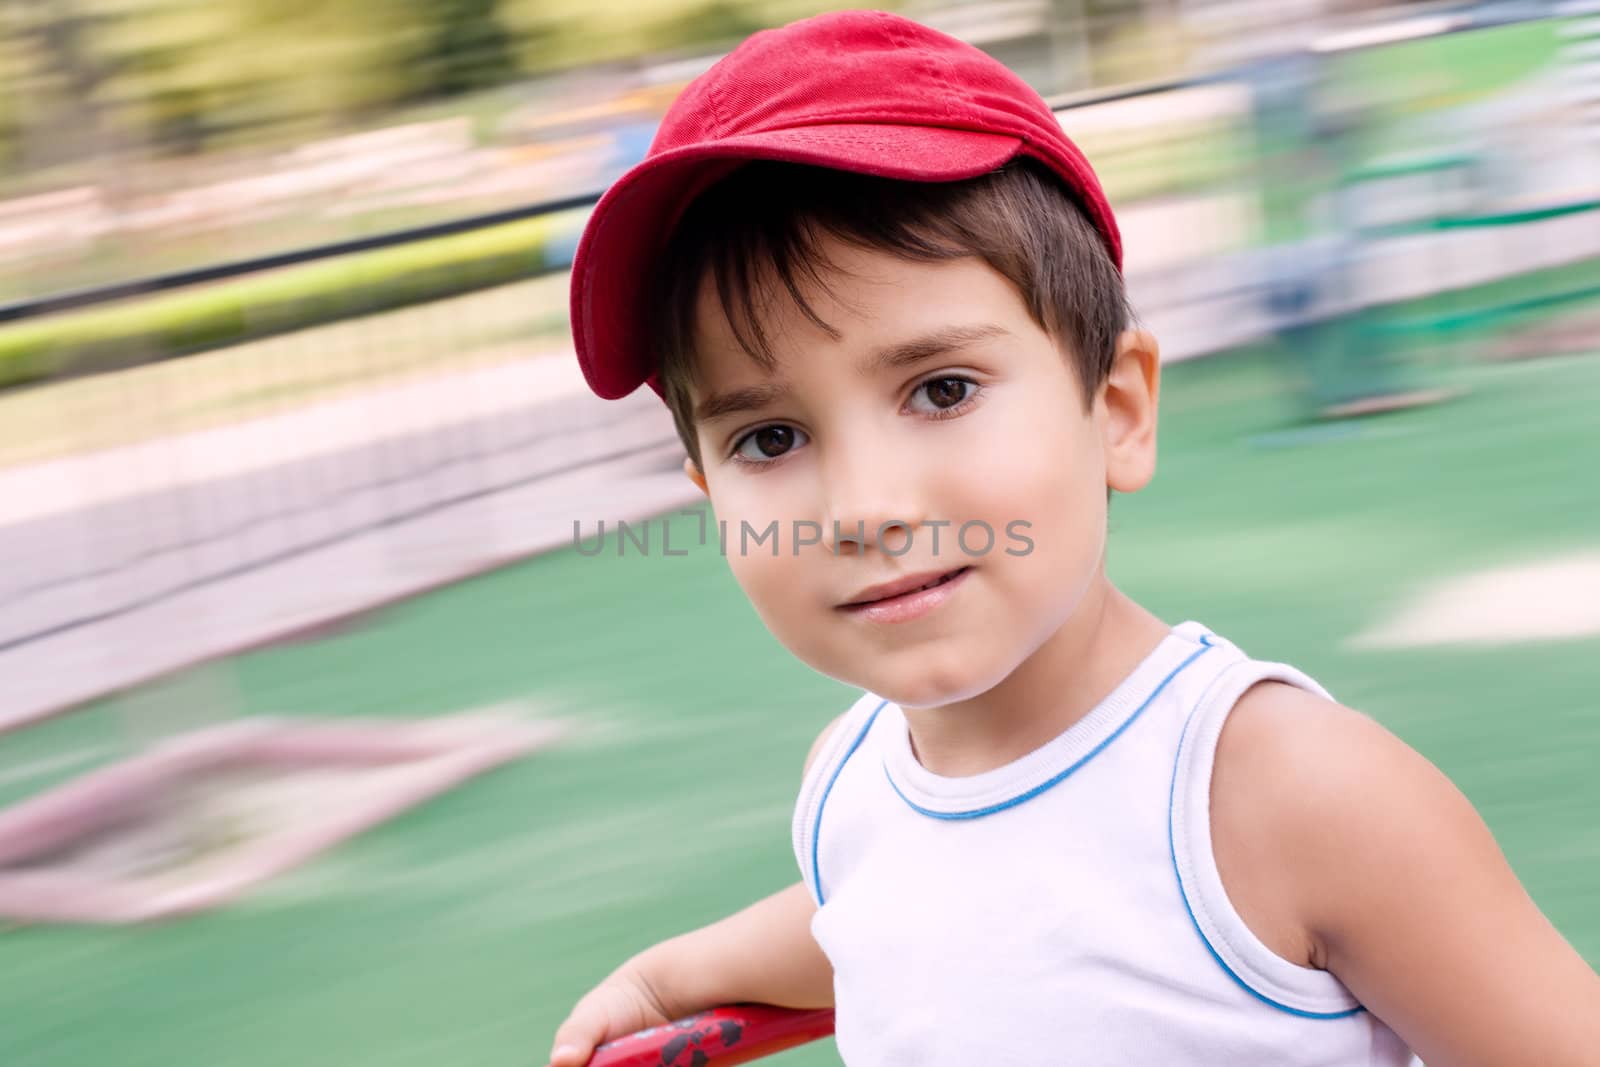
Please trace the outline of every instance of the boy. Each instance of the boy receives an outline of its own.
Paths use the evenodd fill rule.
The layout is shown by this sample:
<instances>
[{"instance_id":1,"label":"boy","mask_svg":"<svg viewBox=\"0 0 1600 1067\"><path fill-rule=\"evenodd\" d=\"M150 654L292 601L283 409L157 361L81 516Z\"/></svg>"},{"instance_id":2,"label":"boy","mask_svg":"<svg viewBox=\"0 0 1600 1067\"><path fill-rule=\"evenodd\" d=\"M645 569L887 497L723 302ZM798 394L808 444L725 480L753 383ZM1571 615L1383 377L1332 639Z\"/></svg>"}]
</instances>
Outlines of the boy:
<instances>
[{"instance_id":1,"label":"boy","mask_svg":"<svg viewBox=\"0 0 1600 1067\"><path fill-rule=\"evenodd\" d=\"M580 1065L602 1041L706 1007L735 1001L836 1009L837 1047L850 1067L1020 1064L1402 1064L1418 1052L1432 1064L1600 1064L1600 980L1530 902L1470 805L1430 764L1290 666L1258 662L1195 622L1169 627L1112 587L1103 568L1109 494L1141 489L1154 473L1159 354L1151 335L1128 328L1117 226L1094 174L1035 92L980 51L890 14L847 11L756 35L687 89L666 118L649 157L608 192L589 223L573 272L573 336L590 387L611 399L648 383L671 407L687 451L686 470L730 531L778 529L779 544L728 552L731 570L769 629L806 664L865 692L813 745L793 823L801 882L721 922L642 951L581 1000L555 1037L552 1064Z\"/></svg>"}]
</instances>

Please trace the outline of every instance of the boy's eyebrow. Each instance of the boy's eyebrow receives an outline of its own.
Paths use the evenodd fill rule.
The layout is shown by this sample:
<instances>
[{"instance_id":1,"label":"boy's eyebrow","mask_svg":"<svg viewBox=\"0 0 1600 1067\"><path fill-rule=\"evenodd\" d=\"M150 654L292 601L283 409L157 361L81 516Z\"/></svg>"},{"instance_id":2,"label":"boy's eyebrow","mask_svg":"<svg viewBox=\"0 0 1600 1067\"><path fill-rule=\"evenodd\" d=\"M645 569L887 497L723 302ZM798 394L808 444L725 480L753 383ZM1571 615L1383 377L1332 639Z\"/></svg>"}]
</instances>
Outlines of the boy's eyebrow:
<instances>
[{"instance_id":1,"label":"boy's eyebrow","mask_svg":"<svg viewBox=\"0 0 1600 1067\"><path fill-rule=\"evenodd\" d=\"M694 413L694 421L698 423L707 422L745 411L758 410L776 402L788 393L788 387L779 381L760 385L742 388L723 393L711 393L697 404Z\"/></svg>"},{"instance_id":2,"label":"boy's eyebrow","mask_svg":"<svg viewBox=\"0 0 1600 1067\"><path fill-rule=\"evenodd\" d=\"M997 324L972 324L942 327L915 338L879 349L859 365L858 370L865 377L887 370L904 368L934 357L958 350L982 340L1009 335L1007 330Z\"/></svg>"},{"instance_id":3,"label":"boy's eyebrow","mask_svg":"<svg viewBox=\"0 0 1600 1067\"><path fill-rule=\"evenodd\" d=\"M1008 330L996 324L973 324L941 327L926 334L876 350L857 366L861 376L871 376L886 370L899 369L960 349L982 340L1010 335ZM782 399L789 391L786 382L776 381L709 395L695 406L694 422L704 423L742 412L761 409Z\"/></svg>"}]
</instances>

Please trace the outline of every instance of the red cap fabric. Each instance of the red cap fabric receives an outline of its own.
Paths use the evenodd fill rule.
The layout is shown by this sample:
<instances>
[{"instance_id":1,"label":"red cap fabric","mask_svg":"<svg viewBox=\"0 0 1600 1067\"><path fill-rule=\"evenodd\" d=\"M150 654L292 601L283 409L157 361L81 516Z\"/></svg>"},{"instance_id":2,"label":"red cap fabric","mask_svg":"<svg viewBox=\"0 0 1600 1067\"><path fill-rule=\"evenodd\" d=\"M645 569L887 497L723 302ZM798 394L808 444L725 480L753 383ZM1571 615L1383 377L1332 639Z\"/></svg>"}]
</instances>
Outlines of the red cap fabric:
<instances>
[{"instance_id":1,"label":"red cap fabric","mask_svg":"<svg viewBox=\"0 0 1600 1067\"><path fill-rule=\"evenodd\" d=\"M645 320L647 285L671 230L696 195L745 160L787 161L903 180L938 182L966 179L990 172L1020 154L1050 166L1077 196L1121 269L1121 236L1099 180L1042 98L1022 79L980 49L900 16L883 12L851 11L821 15L753 35L687 87L665 116L646 157L611 186L593 210L577 249L571 277L571 323L578 359L591 390L606 400L628 396L643 382L662 394Z\"/></svg>"}]
</instances>

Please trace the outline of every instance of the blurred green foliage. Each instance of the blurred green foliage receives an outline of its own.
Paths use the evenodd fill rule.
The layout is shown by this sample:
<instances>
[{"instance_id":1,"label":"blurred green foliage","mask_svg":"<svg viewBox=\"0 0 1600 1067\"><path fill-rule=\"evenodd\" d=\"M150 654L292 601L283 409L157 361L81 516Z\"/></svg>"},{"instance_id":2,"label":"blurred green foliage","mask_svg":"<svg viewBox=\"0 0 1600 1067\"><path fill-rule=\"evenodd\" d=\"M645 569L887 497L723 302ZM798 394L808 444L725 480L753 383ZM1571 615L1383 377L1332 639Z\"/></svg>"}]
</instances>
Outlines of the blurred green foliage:
<instances>
[{"instance_id":1,"label":"blurred green foliage","mask_svg":"<svg viewBox=\"0 0 1600 1067\"><path fill-rule=\"evenodd\" d=\"M349 125L388 110L495 87L550 72L653 54L727 45L757 29L828 8L818 0L406 0L17 0L0 7L0 168L46 169L134 147L143 153L185 154L227 144L246 134L287 140Z\"/></svg>"}]
</instances>

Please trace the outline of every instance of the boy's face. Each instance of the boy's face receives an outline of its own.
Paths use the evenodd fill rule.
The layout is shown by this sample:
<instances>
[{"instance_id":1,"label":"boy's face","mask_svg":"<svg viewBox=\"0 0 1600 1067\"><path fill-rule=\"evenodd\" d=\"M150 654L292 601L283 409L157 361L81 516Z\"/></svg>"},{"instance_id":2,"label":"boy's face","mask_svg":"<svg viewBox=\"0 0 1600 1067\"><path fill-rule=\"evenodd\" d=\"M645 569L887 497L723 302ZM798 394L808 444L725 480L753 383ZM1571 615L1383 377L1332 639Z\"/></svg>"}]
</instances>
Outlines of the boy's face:
<instances>
[{"instance_id":1,"label":"boy's face","mask_svg":"<svg viewBox=\"0 0 1600 1067\"><path fill-rule=\"evenodd\" d=\"M770 630L803 661L823 673L907 707L932 707L976 696L999 683L1074 616L1102 575L1108 488L1133 492L1153 473L1158 357L1148 334L1124 334L1110 380L1087 405L1071 361L1031 318L1018 290L979 259L920 264L834 242L825 246L832 295L807 291L807 300L838 336L828 336L787 299L772 301L764 318L778 366L770 376L738 346L709 281L701 287L697 313L697 414L712 399L742 393L760 406L741 406L696 422L704 471L686 465L726 528L726 551L733 574ZM953 574L956 578L935 591L859 606L871 587L911 577ZM775 521L776 540L755 541Z\"/></svg>"}]
</instances>

